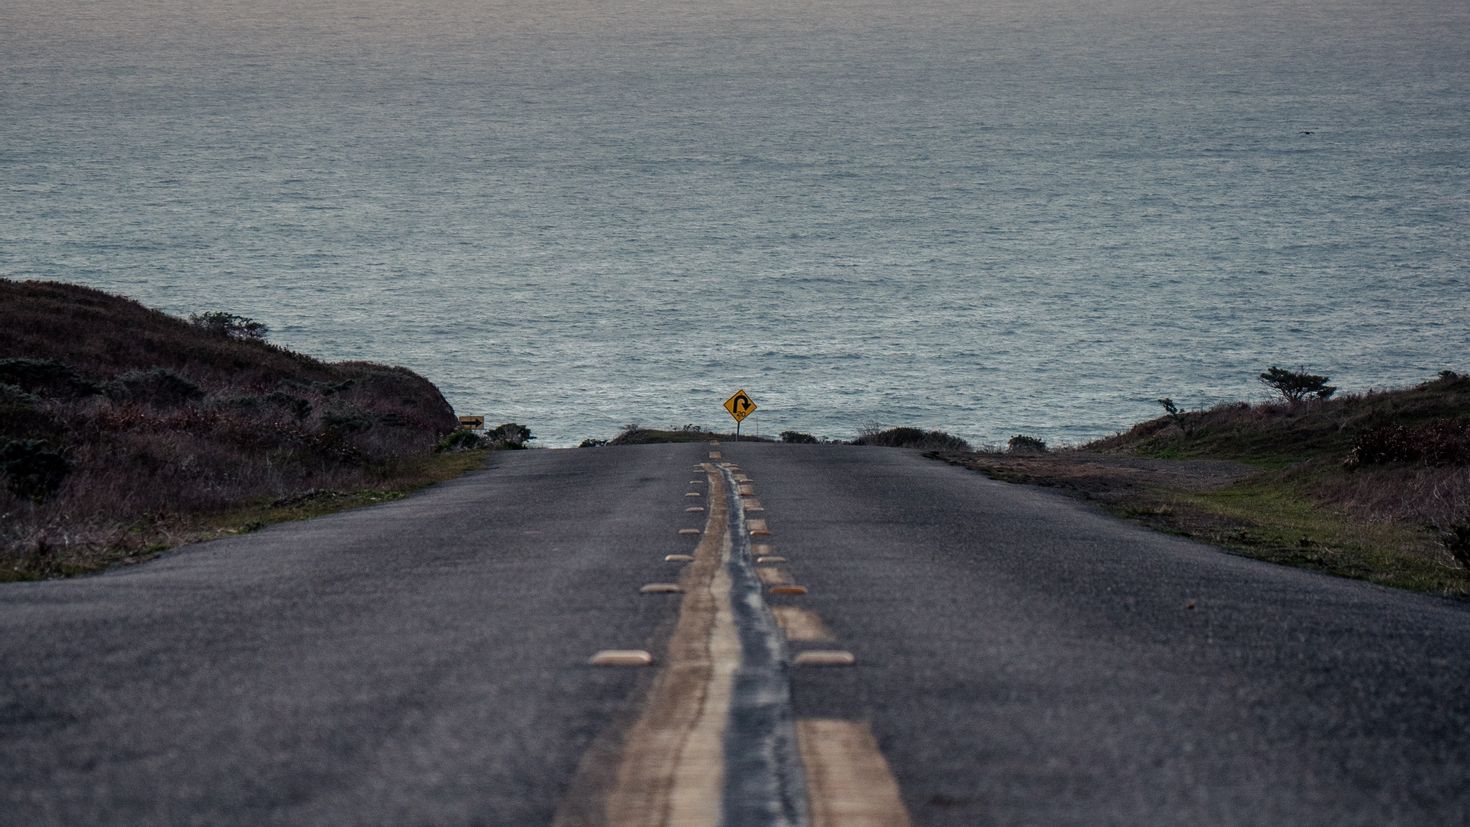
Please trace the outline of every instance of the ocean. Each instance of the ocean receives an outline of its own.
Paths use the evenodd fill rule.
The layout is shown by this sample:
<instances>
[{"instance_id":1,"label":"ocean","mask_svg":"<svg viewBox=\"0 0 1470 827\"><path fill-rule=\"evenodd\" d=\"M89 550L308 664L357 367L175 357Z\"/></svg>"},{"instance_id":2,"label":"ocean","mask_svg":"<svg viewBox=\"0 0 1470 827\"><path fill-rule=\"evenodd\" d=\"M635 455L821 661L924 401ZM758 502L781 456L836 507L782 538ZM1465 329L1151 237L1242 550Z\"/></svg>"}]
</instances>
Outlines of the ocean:
<instances>
[{"instance_id":1,"label":"ocean","mask_svg":"<svg viewBox=\"0 0 1470 827\"><path fill-rule=\"evenodd\" d=\"M1470 363L1470 6L1462 0L1068 0L732 0L715 4L652 0L322 0L5 0L0 5L0 277L83 282L181 315L219 309L269 323L272 341L324 358L404 364L436 382L459 412L525 424L550 447L615 434L622 425L733 427L720 403L743 387L760 407L744 429L849 438L865 427L913 424L996 445L1015 433L1073 445L1159 414L1159 396L1189 408L1266 397L1255 375L1273 364L1327 374L1345 391L1412 384Z\"/></svg>"}]
</instances>

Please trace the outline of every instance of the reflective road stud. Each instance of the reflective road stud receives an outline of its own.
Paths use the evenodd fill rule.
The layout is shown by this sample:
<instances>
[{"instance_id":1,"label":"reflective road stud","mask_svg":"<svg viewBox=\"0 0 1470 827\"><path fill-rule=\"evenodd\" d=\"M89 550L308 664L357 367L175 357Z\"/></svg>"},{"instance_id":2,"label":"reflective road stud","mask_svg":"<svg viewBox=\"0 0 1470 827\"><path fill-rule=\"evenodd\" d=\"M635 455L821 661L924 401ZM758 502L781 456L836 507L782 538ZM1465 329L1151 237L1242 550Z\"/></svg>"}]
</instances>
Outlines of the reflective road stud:
<instances>
[{"instance_id":1,"label":"reflective road stud","mask_svg":"<svg viewBox=\"0 0 1470 827\"><path fill-rule=\"evenodd\" d=\"M593 655L588 661L590 665L601 666L649 666L654 662L651 654L644 650L601 650Z\"/></svg>"}]
</instances>

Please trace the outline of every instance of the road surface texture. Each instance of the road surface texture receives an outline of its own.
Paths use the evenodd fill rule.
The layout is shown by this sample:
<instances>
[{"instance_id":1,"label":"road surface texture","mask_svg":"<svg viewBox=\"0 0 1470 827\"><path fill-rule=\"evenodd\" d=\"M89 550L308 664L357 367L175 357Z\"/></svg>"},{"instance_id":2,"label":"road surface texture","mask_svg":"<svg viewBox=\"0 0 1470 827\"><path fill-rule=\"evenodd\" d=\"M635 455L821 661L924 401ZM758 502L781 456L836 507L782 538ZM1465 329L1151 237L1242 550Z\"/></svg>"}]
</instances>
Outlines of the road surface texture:
<instances>
[{"instance_id":1,"label":"road surface texture","mask_svg":"<svg viewBox=\"0 0 1470 827\"><path fill-rule=\"evenodd\" d=\"M558 824L1062 825L1067 824L1470 824L1470 606L1259 563L1117 522L1074 502L891 449L723 443L495 453L485 470L401 501L186 548L147 564L75 580L0 586L0 824Z\"/></svg>"}]
</instances>

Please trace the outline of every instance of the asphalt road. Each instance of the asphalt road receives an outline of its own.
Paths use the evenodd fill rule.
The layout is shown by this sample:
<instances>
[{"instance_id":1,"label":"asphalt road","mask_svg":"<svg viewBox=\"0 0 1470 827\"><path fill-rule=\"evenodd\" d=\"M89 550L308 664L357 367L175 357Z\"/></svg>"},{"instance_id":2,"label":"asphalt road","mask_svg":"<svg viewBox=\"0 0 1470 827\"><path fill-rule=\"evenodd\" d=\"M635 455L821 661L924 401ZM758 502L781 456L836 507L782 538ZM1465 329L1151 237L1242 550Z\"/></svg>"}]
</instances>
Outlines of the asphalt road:
<instances>
[{"instance_id":1,"label":"asphalt road","mask_svg":"<svg viewBox=\"0 0 1470 827\"><path fill-rule=\"evenodd\" d=\"M97 577L0 587L0 824L550 824L586 767L612 761L662 669L587 666L598 649L647 649L659 658L681 622L679 594L640 594L641 585L678 580L683 566L662 556L694 551L706 514L690 511L708 444L497 453L485 471L397 502L184 549L156 561ZM806 609L834 639L785 643L789 658L813 648L851 651L857 665L788 668L791 720L856 721L869 726L914 824L1467 824L1470 808L1470 606L1248 561L1119 523L1043 491L1012 487L896 449L729 444L714 448L752 479L770 535L757 538L807 594L766 594L770 607Z\"/></svg>"}]
</instances>

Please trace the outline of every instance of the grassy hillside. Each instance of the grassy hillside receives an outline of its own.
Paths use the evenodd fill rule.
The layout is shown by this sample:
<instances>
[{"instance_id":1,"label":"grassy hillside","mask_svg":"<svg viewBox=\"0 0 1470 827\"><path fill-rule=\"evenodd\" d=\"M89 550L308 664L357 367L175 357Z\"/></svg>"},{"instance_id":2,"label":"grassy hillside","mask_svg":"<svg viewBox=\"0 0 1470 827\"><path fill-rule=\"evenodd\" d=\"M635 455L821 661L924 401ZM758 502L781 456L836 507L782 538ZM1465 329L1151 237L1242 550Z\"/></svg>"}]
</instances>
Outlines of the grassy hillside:
<instances>
[{"instance_id":1,"label":"grassy hillside","mask_svg":"<svg viewBox=\"0 0 1470 827\"><path fill-rule=\"evenodd\" d=\"M1409 388L1294 402L1224 405L1205 411L1186 411L1141 423L1124 433L1079 448L1033 457L975 454L946 456L998 478L1054 487L1094 500L1115 512L1164 530L1200 538L1257 558L1446 595L1470 596L1470 378L1448 371L1435 380Z\"/></svg>"},{"instance_id":2,"label":"grassy hillside","mask_svg":"<svg viewBox=\"0 0 1470 827\"><path fill-rule=\"evenodd\" d=\"M433 384L408 370L367 363L325 363L257 339L247 321L218 315L192 323L103 292L68 284L0 280L0 574L1 580L86 570L198 535L202 526L246 507L297 508L423 477L423 461L442 437L457 426L453 412Z\"/></svg>"},{"instance_id":3,"label":"grassy hillside","mask_svg":"<svg viewBox=\"0 0 1470 827\"><path fill-rule=\"evenodd\" d=\"M1446 421L1464 423L1470 420L1470 378L1446 370L1439 378L1411 388L1342 395L1328 400L1306 400L1293 404L1283 403L1222 405L1206 411L1183 411L1178 418L1166 416L1135 425L1130 431L1086 446L1089 450L1113 451L1167 458L1216 458L1233 459L1265 467L1283 467L1303 462L1325 461L1341 466L1361 441L1366 448L1376 432L1387 427L1415 429Z\"/></svg>"}]
</instances>

